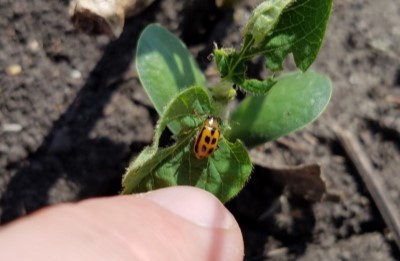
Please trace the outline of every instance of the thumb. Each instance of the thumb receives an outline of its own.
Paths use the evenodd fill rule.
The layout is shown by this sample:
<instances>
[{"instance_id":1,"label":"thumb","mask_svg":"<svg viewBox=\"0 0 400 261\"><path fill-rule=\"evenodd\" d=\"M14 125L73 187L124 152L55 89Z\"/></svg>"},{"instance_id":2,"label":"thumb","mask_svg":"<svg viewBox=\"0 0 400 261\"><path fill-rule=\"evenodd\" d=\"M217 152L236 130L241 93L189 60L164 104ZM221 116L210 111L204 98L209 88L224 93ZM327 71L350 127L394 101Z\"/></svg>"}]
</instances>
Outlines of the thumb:
<instances>
[{"instance_id":1,"label":"thumb","mask_svg":"<svg viewBox=\"0 0 400 261\"><path fill-rule=\"evenodd\" d=\"M113 260L117 261L121 260L243 260L243 242L239 227L233 217L219 201L212 195L202 190L191 187L172 187L134 196L121 196L97 199L92 199L73 204L65 204L44 209L36 213L6 226L0 232L0 260Z\"/></svg>"}]
</instances>

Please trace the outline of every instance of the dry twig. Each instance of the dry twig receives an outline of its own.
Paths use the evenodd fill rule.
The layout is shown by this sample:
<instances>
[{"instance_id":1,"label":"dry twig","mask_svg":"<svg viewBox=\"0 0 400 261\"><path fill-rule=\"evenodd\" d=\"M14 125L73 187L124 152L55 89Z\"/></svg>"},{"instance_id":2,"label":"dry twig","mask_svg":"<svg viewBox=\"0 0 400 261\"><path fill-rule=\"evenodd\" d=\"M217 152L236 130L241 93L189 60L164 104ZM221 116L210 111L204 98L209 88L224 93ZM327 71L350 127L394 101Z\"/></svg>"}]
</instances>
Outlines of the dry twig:
<instances>
[{"instance_id":1,"label":"dry twig","mask_svg":"<svg viewBox=\"0 0 400 261\"><path fill-rule=\"evenodd\" d=\"M400 248L400 213L391 199L387 195L387 190L382 179L374 170L371 163L360 144L351 132L343 129L337 125L333 125L333 129L343 147L356 168L377 206L384 220L391 231L398 247Z\"/></svg>"}]
</instances>

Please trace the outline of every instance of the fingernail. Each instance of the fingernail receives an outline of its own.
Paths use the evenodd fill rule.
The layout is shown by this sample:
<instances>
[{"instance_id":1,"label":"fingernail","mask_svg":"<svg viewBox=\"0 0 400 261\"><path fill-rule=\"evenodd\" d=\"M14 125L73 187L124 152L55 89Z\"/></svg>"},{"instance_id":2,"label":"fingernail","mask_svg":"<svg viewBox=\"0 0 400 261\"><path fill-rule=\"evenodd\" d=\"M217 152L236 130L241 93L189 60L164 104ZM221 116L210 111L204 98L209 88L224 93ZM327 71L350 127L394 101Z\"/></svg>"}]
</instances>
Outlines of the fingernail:
<instances>
[{"instance_id":1,"label":"fingernail","mask_svg":"<svg viewBox=\"0 0 400 261\"><path fill-rule=\"evenodd\" d=\"M157 190L144 194L139 195L143 198L154 202L177 215L182 217L191 222L203 227L210 228L230 229L236 222L232 215L215 196L203 190L192 187L181 186L177 187L173 187Z\"/></svg>"}]
</instances>

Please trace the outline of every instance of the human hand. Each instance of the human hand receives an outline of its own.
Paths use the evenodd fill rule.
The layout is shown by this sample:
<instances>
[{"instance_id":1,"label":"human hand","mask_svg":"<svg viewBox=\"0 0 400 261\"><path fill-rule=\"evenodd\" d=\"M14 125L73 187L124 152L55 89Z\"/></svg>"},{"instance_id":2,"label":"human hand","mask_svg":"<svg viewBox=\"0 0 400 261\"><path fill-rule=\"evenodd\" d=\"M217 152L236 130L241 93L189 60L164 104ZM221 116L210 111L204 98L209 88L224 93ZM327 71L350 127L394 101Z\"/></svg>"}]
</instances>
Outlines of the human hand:
<instances>
[{"instance_id":1,"label":"human hand","mask_svg":"<svg viewBox=\"0 0 400 261\"><path fill-rule=\"evenodd\" d=\"M38 260L43 261L52 260L110 260L115 261L132 260L243 260L243 241L239 227L232 215L226 209L214 196L202 190L191 187L173 187L133 196L119 196L104 198L91 199L75 203L63 204L43 209L9 224L0 230L0 260Z\"/></svg>"}]
</instances>

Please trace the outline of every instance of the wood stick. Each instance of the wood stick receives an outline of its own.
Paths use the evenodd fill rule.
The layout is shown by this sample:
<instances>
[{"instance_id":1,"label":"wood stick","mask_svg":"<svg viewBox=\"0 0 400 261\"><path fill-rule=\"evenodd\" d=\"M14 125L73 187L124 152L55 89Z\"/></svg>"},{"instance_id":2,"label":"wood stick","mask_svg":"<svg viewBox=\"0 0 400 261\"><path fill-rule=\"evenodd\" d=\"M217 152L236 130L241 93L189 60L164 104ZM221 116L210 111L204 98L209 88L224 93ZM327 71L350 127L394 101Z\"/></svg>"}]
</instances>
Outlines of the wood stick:
<instances>
[{"instance_id":1,"label":"wood stick","mask_svg":"<svg viewBox=\"0 0 400 261\"><path fill-rule=\"evenodd\" d=\"M153 2L155 0L71 0L69 10L72 22L76 28L90 34L107 34L110 38L115 39L119 37L122 31L125 21L125 19L136 14L141 11Z\"/></svg>"},{"instance_id":2,"label":"wood stick","mask_svg":"<svg viewBox=\"0 0 400 261\"><path fill-rule=\"evenodd\" d=\"M393 237L399 249L400 249L400 214L396 206L392 200L387 194L387 190L381 177L377 174L359 142L350 131L344 129L335 124L333 129L343 147L356 168L371 195L387 226L393 234Z\"/></svg>"}]
</instances>

